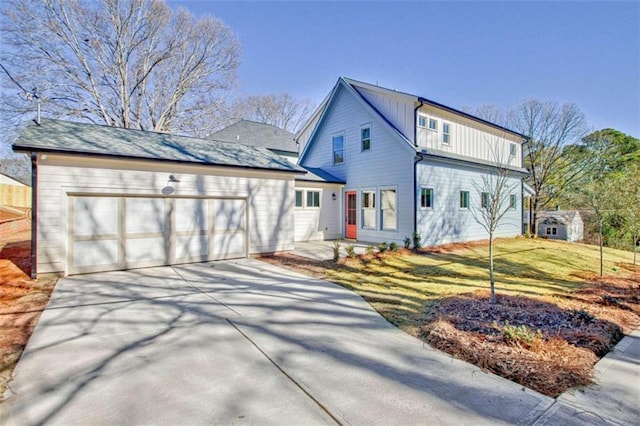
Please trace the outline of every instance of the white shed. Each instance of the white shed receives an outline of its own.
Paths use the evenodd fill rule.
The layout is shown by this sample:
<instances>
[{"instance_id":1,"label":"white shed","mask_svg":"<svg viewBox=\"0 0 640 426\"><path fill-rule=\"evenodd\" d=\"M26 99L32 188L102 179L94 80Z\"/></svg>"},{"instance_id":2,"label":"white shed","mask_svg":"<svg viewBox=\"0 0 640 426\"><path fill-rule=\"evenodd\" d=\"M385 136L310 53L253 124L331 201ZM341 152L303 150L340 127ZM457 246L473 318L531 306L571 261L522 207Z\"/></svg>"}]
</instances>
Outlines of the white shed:
<instances>
[{"instance_id":1,"label":"white shed","mask_svg":"<svg viewBox=\"0 0 640 426\"><path fill-rule=\"evenodd\" d=\"M293 249L294 239L294 176L306 172L266 149L152 132L43 119L40 125L30 125L13 146L15 151L31 153L37 184L34 188L34 249L37 255L36 271L72 274L242 257L255 254Z\"/></svg>"}]
</instances>

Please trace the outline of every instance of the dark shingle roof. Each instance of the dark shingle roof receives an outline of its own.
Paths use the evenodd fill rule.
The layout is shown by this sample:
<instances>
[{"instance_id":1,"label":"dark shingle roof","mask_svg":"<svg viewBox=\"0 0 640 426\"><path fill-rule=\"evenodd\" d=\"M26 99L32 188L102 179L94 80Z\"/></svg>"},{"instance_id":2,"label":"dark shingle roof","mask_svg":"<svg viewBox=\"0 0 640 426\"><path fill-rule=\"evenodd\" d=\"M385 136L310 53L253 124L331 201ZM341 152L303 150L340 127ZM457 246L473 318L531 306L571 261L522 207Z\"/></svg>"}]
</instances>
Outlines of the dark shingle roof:
<instances>
[{"instance_id":1,"label":"dark shingle roof","mask_svg":"<svg viewBox=\"0 0 640 426\"><path fill-rule=\"evenodd\" d=\"M303 166L302 167L308 172L304 175L300 175L295 178L298 181L321 182L328 183L332 183L345 184L346 182L334 176L319 168L315 168Z\"/></svg>"},{"instance_id":2,"label":"dark shingle roof","mask_svg":"<svg viewBox=\"0 0 640 426\"><path fill-rule=\"evenodd\" d=\"M272 125L245 120L241 120L229 126L210 135L210 139L221 141L244 144L255 147L262 147L284 154L298 155L298 147L294 139L295 135L285 130Z\"/></svg>"},{"instance_id":3,"label":"dark shingle roof","mask_svg":"<svg viewBox=\"0 0 640 426\"><path fill-rule=\"evenodd\" d=\"M40 125L33 124L28 126L13 145L14 151L40 151L95 155L155 160L271 170L304 173L304 170L294 165L265 148L247 146L242 144L213 141L153 132L49 119L42 119Z\"/></svg>"},{"instance_id":4,"label":"dark shingle roof","mask_svg":"<svg viewBox=\"0 0 640 426\"><path fill-rule=\"evenodd\" d=\"M573 222L578 215L579 217L579 212L574 210L572 211L563 211L556 210L552 211L543 211L538 214L539 221L544 224L564 224L566 225Z\"/></svg>"}]
</instances>

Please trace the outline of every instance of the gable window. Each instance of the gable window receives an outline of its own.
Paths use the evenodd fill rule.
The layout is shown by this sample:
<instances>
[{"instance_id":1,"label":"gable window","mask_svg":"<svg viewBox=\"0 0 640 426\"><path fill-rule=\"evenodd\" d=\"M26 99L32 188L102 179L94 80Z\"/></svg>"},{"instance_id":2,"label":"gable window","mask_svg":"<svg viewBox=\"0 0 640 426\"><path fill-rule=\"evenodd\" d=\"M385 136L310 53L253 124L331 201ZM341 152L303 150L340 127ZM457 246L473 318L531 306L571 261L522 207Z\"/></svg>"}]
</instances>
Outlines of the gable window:
<instances>
[{"instance_id":1,"label":"gable window","mask_svg":"<svg viewBox=\"0 0 640 426\"><path fill-rule=\"evenodd\" d=\"M381 192L381 230L397 230L397 194L395 189L382 189Z\"/></svg>"},{"instance_id":2,"label":"gable window","mask_svg":"<svg viewBox=\"0 0 640 426\"><path fill-rule=\"evenodd\" d=\"M307 193L307 199L306 206L309 207L320 207L320 191L314 191L308 190Z\"/></svg>"},{"instance_id":3,"label":"gable window","mask_svg":"<svg viewBox=\"0 0 640 426\"><path fill-rule=\"evenodd\" d=\"M487 192L482 192L481 195L481 207L484 209L488 209L490 206L491 201L490 194Z\"/></svg>"},{"instance_id":4,"label":"gable window","mask_svg":"<svg viewBox=\"0 0 640 426\"><path fill-rule=\"evenodd\" d=\"M304 191L300 190L296 190L295 193L295 207L299 208L303 207L303 195Z\"/></svg>"},{"instance_id":5,"label":"gable window","mask_svg":"<svg viewBox=\"0 0 640 426\"><path fill-rule=\"evenodd\" d=\"M419 115L418 120L418 126L423 128L427 127L427 117L423 116L424 115Z\"/></svg>"},{"instance_id":6,"label":"gable window","mask_svg":"<svg viewBox=\"0 0 640 426\"><path fill-rule=\"evenodd\" d=\"M448 145L450 142L450 124L448 123L443 123L442 143Z\"/></svg>"},{"instance_id":7,"label":"gable window","mask_svg":"<svg viewBox=\"0 0 640 426\"><path fill-rule=\"evenodd\" d=\"M460 208L463 209L468 209L469 207L469 191L460 191Z\"/></svg>"},{"instance_id":8,"label":"gable window","mask_svg":"<svg viewBox=\"0 0 640 426\"><path fill-rule=\"evenodd\" d=\"M362 191L362 228L376 228L375 191Z\"/></svg>"},{"instance_id":9,"label":"gable window","mask_svg":"<svg viewBox=\"0 0 640 426\"><path fill-rule=\"evenodd\" d=\"M430 130L437 131L438 127L438 122L436 119L430 118L429 117L428 123L428 127Z\"/></svg>"},{"instance_id":10,"label":"gable window","mask_svg":"<svg viewBox=\"0 0 640 426\"><path fill-rule=\"evenodd\" d=\"M433 189L431 188L421 188L420 200L420 204L421 208L423 208L428 209L433 208Z\"/></svg>"},{"instance_id":11,"label":"gable window","mask_svg":"<svg viewBox=\"0 0 640 426\"><path fill-rule=\"evenodd\" d=\"M370 127L363 127L361 130L361 150L363 151L370 150L371 146Z\"/></svg>"},{"instance_id":12,"label":"gable window","mask_svg":"<svg viewBox=\"0 0 640 426\"><path fill-rule=\"evenodd\" d=\"M344 135L336 135L338 136L333 136L332 141L333 164L340 164L344 163Z\"/></svg>"},{"instance_id":13,"label":"gable window","mask_svg":"<svg viewBox=\"0 0 640 426\"><path fill-rule=\"evenodd\" d=\"M510 205L509 203L510 209L516 209L517 207L517 196L514 194L510 194Z\"/></svg>"},{"instance_id":14,"label":"gable window","mask_svg":"<svg viewBox=\"0 0 640 426\"><path fill-rule=\"evenodd\" d=\"M516 157L517 153L517 145L514 143L510 143L510 149L509 153L510 157Z\"/></svg>"}]
</instances>

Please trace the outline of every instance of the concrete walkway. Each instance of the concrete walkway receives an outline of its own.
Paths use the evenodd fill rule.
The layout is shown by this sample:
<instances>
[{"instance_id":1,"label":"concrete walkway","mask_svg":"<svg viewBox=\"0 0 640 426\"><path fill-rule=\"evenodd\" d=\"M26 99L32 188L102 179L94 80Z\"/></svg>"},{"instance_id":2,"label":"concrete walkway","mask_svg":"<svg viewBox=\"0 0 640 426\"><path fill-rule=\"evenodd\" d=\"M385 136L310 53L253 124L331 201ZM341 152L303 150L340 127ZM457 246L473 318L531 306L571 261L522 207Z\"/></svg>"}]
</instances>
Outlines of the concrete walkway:
<instances>
[{"instance_id":1,"label":"concrete walkway","mask_svg":"<svg viewBox=\"0 0 640 426\"><path fill-rule=\"evenodd\" d=\"M571 411L581 403L549 398L439 352L390 325L358 296L336 285L296 274L252 259L77 276L60 280L15 372L0 422L12 425L49 424L450 424L583 424L594 419ZM618 402L633 395L616 397L602 380L603 393L617 403L614 415L606 411L615 404L595 406L602 423L627 424L636 408ZM637 374L637 335L618 360Z\"/></svg>"}]
</instances>

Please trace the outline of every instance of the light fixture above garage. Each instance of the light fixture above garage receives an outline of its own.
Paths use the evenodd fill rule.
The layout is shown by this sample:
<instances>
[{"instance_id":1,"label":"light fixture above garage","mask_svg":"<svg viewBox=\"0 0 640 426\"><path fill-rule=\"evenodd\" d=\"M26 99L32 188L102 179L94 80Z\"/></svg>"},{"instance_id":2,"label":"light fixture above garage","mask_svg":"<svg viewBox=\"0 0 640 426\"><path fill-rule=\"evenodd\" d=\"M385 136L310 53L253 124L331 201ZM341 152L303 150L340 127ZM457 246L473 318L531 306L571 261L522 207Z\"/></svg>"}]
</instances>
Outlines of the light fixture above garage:
<instances>
[{"instance_id":1,"label":"light fixture above garage","mask_svg":"<svg viewBox=\"0 0 640 426\"><path fill-rule=\"evenodd\" d=\"M174 175L169 175L168 182L173 183L178 183L181 181Z\"/></svg>"}]
</instances>

